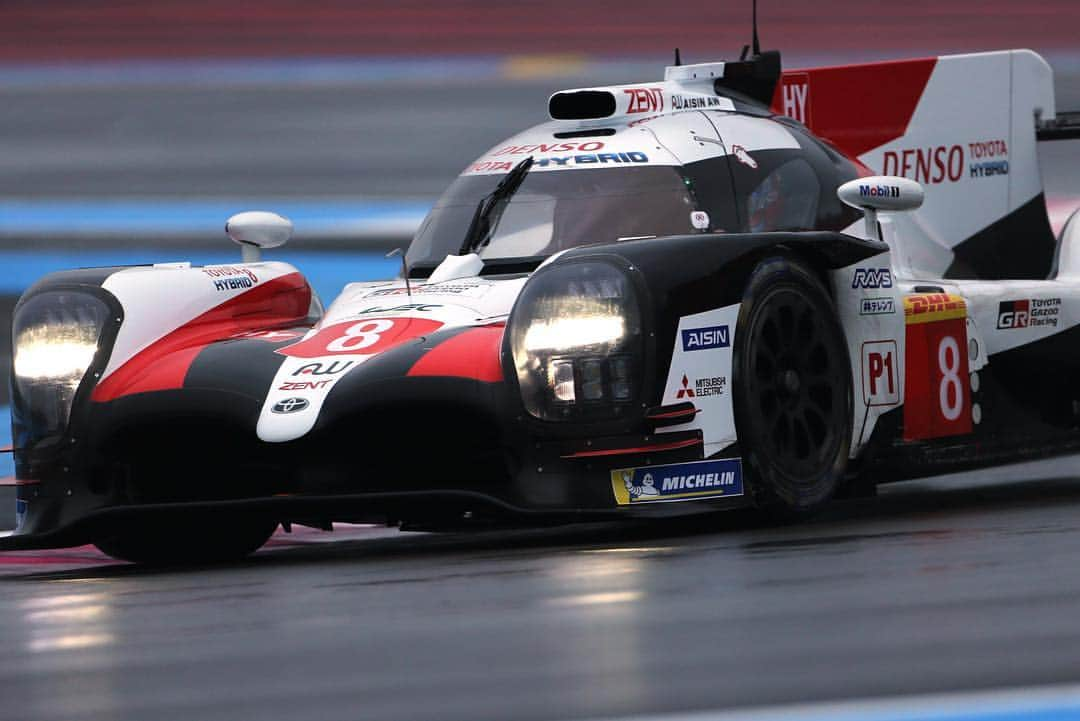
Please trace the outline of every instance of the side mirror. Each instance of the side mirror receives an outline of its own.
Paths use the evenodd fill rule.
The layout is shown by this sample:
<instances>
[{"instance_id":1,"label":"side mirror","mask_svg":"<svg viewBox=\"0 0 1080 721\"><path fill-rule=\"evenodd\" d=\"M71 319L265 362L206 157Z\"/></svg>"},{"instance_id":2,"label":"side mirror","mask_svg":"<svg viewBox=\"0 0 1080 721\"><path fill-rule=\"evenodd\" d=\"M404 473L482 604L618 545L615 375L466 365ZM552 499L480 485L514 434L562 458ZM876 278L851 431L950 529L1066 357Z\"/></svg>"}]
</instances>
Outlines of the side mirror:
<instances>
[{"instance_id":1,"label":"side mirror","mask_svg":"<svg viewBox=\"0 0 1080 721\"><path fill-rule=\"evenodd\" d=\"M916 209L922 205L926 194L920 184L907 178L892 176L870 176L846 182L837 189L837 196L845 204L864 211L866 225L866 232L869 237L880 241L877 220L877 211L903 211Z\"/></svg>"},{"instance_id":2,"label":"side mirror","mask_svg":"<svg viewBox=\"0 0 1080 721\"><path fill-rule=\"evenodd\" d=\"M233 215L226 222L225 231L229 238L241 246L243 262L258 262L261 258L261 249L283 246L290 239L293 229L293 223L286 218L274 213L263 211L248 211Z\"/></svg>"}]
</instances>

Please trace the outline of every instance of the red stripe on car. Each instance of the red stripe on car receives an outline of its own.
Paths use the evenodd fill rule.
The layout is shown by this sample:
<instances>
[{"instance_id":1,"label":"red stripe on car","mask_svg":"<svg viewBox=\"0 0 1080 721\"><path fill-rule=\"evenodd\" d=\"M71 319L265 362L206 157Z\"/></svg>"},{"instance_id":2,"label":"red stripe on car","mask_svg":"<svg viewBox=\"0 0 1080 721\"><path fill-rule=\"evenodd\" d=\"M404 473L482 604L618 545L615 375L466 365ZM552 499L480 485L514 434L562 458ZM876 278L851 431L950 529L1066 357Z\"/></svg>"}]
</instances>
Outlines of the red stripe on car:
<instances>
[{"instance_id":1,"label":"red stripe on car","mask_svg":"<svg viewBox=\"0 0 1080 721\"><path fill-rule=\"evenodd\" d=\"M800 121L815 134L831 142L846 154L854 158L904 135L937 62L936 57L912 60L819 68L784 72L774 94L772 109Z\"/></svg>"},{"instance_id":2,"label":"red stripe on car","mask_svg":"<svg viewBox=\"0 0 1080 721\"><path fill-rule=\"evenodd\" d=\"M429 351L414 364L407 375L411 377L422 376L461 377L492 383L501 382L503 378L500 356L504 325L499 324L471 328L448 339Z\"/></svg>"},{"instance_id":3,"label":"red stripe on car","mask_svg":"<svg viewBox=\"0 0 1080 721\"><path fill-rule=\"evenodd\" d=\"M307 317L311 300L311 290L301 273L289 273L245 292L200 315L159 339L138 353L98 384L91 396L93 401L106 402L130 394L181 388L192 363L202 350L213 342L224 340L245 332L300 323Z\"/></svg>"}]
</instances>

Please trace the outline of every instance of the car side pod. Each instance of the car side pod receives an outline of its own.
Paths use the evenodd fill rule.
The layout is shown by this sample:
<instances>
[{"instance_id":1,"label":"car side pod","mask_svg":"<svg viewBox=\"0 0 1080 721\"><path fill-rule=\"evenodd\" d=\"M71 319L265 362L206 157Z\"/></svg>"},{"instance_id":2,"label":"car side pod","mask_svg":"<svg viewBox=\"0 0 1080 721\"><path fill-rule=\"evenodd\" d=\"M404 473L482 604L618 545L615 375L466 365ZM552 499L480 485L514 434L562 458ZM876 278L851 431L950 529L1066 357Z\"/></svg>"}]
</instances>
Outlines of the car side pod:
<instances>
[{"instance_id":1,"label":"car side pod","mask_svg":"<svg viewBox=\"0 0 1080 721\"><path fill-rule=\"evenodd\" d=\"M293 223L288 219L275 213L264 211L246 211L231 216L226 222L225 231L229 238L241 246L242 252L242 262L249 263L261 261L261 249L283 246L289 239L293 231Z\"/></svg>"},{"instance_id":2,"label":"car side pod","mask_svg":"<svg viewBox=\"0 0 1080 721\"><path fill-rule=\"evenodd\" d=\"M881 241L877 219L877 211L904 211L918 209L923 203L926 194L918 182L906 178L893 176L870 176L849 181L841 185L837 190L837 196L844 203L864 212L867 236L872 239Z\"/></svg>"}]
</instances>

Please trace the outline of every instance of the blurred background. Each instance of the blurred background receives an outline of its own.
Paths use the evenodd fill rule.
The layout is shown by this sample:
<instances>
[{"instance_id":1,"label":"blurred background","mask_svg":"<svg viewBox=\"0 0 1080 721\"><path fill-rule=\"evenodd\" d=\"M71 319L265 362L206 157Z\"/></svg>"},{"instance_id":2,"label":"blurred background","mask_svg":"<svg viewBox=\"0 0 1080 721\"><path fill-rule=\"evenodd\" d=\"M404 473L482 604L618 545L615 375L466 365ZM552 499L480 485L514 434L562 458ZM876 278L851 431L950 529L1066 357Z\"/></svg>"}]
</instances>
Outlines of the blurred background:
<instances>
[{"instance_id":1,"label":"blurred background","mask_svg":"<svg viewBox=\"0 0 1080 721\"><path fill-rule=\"evenodd\" d=\"M684 2L527 0L497 3L486 0L311 2L296 0L155 0L0 0L0 320L4 328L0 366L0 414L6 417L9 314L19 294L40 274L67 267L188 260L198 263L232 261L240 254L221 232L226 217L242 209L268 209L288 215L297 232L289 246L270 256L296 263L327 302L349 281L391 276L398 268L383 253L406 243L437 195L467 163L506 136L545 119L547 94L564 87L658 79L678 46L686 63L733 58L750 38L751 1ZM786 68L1027 46L1045 55L1056 71L1060 109L1080 109L1080 3L1075 0L911 0L901 3L878 0L760 0L759 23L763 46L782 50ZM1080 192L1075 149L1057 148L1044 159L1051 213L1059 223Z\"/></svg>"}]
</instances>

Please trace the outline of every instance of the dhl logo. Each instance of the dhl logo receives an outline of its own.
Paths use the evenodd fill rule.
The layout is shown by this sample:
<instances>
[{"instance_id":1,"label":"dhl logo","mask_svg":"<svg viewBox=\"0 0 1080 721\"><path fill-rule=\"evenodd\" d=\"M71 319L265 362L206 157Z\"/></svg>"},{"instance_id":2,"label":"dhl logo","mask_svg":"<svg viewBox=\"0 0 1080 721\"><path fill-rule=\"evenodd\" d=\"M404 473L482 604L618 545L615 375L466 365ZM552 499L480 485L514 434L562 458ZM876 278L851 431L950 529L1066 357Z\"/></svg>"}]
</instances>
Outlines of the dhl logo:
<instances>
[{"instance_id":1,"label":"dhl logo","mask_svg":"<svg viewBox=\"0 0 1080 721\"><path fill-rule=\"evenodd\" d=\"M905 324L913 324L926 323L959 318L966 318L967 314L965 301L961 296L945 293L927 293L929 294L908 295L903 298Z\"/></svg>"}]
</instances>

